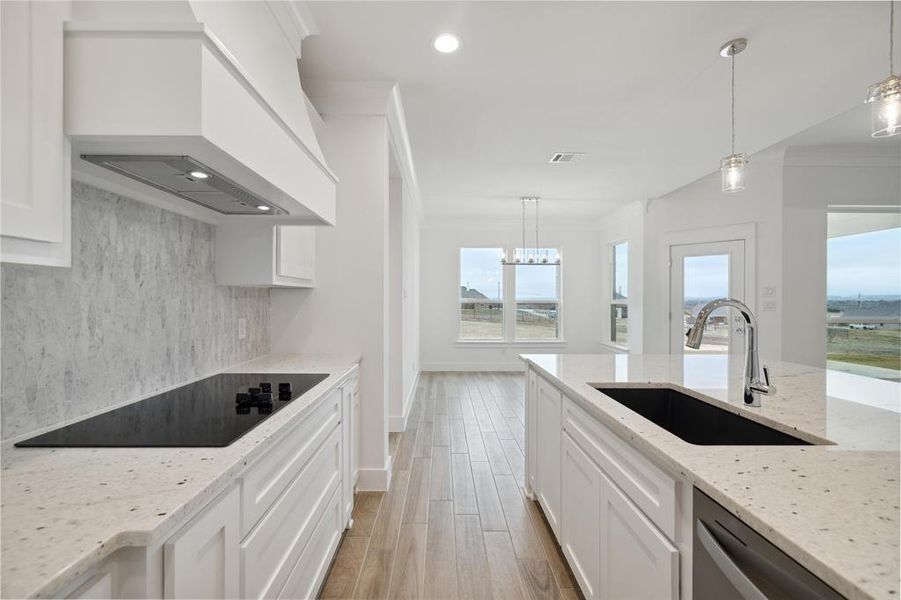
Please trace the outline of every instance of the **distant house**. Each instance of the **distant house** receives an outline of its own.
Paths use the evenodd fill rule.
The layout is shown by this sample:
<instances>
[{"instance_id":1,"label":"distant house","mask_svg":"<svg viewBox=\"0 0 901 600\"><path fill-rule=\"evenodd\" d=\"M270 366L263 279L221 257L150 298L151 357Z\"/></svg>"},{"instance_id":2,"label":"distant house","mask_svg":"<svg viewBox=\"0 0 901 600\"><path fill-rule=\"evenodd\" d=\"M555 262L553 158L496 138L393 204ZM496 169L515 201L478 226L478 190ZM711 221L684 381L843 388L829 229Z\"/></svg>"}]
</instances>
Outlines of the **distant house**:
<instances>
[{"instance_id":1,"label":"distant house","mask_svg":"<svg viewBox=\"0 0 901 600\"><path fill-rule=\"evenodd\" d=\"M470 288L460 285L460 299L485 300L490 300L488 297L476 289L474 288Z\"/></svg>"},{"instance_id":2,"label":"distant house","mask_svg":"<svg viewBox=\"0 0 901 600\"><path fill-rule=\"evenodd\" d=\"M828 323L838 325L846 325L852 329L883 329L896 330L901 329L901 300L881 300L879 301L853 301L829 302Z\"/></svg>"}]
</instances>

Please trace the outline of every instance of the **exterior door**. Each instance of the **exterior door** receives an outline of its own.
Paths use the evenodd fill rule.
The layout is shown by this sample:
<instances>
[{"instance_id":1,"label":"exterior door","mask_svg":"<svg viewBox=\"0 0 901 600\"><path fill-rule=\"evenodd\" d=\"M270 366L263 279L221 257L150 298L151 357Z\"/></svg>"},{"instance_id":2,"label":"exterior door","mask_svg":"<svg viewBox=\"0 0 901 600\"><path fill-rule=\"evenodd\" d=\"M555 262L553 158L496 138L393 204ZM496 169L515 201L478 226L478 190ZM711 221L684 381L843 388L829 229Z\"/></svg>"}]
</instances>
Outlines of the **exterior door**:
<instances>
[{"instance_id":1,"label":"exterior door","mask_svg":"<svg viewBox=\"0 0 901 600\"><path fill-rule=\"evenodd\" d=\"M726 241L694 244L674 245L670 247L670 321L671 337L670 350L672 354L693 353L741 353L744 330L742 318L729 308L715 311L707 321L701 346L698 351L685 347L685 334L703 305L716 298L731 297L745 302L745 245L743 240Z\"/></svg>"}]
</instances>

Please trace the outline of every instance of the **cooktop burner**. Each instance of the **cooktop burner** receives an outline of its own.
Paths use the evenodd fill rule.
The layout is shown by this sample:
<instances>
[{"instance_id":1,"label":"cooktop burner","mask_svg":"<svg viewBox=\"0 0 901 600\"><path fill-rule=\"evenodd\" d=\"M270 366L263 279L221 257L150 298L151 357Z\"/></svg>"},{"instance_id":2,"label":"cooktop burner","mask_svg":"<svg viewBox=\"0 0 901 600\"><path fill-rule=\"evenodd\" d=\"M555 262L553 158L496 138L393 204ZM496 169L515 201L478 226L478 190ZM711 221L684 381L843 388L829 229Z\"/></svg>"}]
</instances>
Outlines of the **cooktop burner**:
<instances>
[{"instance_id":1,"label":"cooktop burner","mask_svg":"<svg viewBox=\"0 0 901 600\"><path fill-rule=\"evenodd\" d=\"M328 374L222 373L121 407L14 444L18 447L222 447L227 446L326 378Z\"/></svg>"}]
</instances>

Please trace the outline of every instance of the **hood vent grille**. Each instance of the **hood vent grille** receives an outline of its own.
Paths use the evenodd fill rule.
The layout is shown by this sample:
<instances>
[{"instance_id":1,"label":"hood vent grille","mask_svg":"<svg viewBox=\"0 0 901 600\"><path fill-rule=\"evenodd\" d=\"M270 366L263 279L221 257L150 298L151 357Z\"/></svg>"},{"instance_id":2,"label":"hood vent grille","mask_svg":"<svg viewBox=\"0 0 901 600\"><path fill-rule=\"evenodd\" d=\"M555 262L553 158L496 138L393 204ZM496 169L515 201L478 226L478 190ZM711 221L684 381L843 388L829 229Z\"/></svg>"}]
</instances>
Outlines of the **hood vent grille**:
<instances>
[{"instance_id":1,"label":"hood vent grille","mask_svg":"<svg viewBox=\"0 0 901 600\"><path fill-rule=\"evenodd\" d=\"M132 179L226 215L273 215L288 214L282 208L255 195L221 174L189 156L107 155L81 155L82 159Z\"/></svg>"},{"instance_id":2,"label":"hood vent grille","mask_svg":"<svg viewBox=\"0 0 901 600\"><path fill-rule=\"evenodd\" d=\"M549 161L550 164L567 163L574 162L580 160L584 156L585 152L558 152L553 154Z\"/></svg>"}]
</instances>

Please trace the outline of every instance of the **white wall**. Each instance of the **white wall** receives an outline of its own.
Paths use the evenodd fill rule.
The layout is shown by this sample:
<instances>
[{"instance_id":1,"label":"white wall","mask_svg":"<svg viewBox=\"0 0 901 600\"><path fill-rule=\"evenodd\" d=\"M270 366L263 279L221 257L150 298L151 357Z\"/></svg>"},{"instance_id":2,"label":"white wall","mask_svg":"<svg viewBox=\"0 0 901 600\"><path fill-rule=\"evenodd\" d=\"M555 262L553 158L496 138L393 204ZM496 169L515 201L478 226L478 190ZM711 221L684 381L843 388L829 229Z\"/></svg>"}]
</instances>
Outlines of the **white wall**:
<instances>
[{"instance_id":1,"label":"white wall","mask_svg":"<svg viewBox=\"0 0 901 600\"><path fill-rule=\"evenodd\" d=\"M420 367L420 224L421 220L418 208L408 186L404 185L402 190L403 198L402 214L403 252L402 261L403 265L402 286L403 389L402 419L396 421L392 418L392 423L406 420L414 394ZM398 414L392 412L392 417Z\"/></svg>"},{"instance_id":2,"label":"white wall","mask_svg":"<svg viewBox=\"0 0 901 600\"><path fill-rule=\"evenodd\" d=\"M601 321L601 339L605 344L611 341L611 325L608 310L609 302L612 298L613 269L612 258L612 245L626 241L629 245L628 292L627 298L628 312L628 352L633 353L641 353L643 348L643 320L644 232L645 203L634 202L604 217L598 240L601 247L602 259L600 266L600 289L599 306L603 313Z\"/></svg>"},{"instance_id":3,"label":"white wall","mask_svg":"<svg viewBox=\"0 0 901 600\"><path fill-rule=\"evenodd\" d=\"M856 146L820 146L790 147L786 154L784 173L783 268L784 286L783 359L825 368L826 358L825 317L826 313L827 215L828 207L881 206L898 207L901 203L901 161L898 147Z\"/></svg>"},{"instance_id":4,"label":"white wall","mask_svg":"<svg viewBox=\"0 0 901 600\"><path fill-rule=\"evenodd\" d=\"M644 353L668 353L670 344L669 307L669 269L668 260L670 239L702 239L708 235L716 235L717 229L740 224L753 224L756 228L756 271L753 275L752 290L745 289L745 302L757 313L760 330L760 351L763 358L778 361L781 355L782 211L782 149L754 155L749 167L747 189L739 194L723 194L719 171L650 202L644 223L643 348ZM764 287L776 287L776 310L760 311L760 290Z\"/></svg>"},{"instance_id":5,"label":"white wall","mask_svg":"<svg viewBox=\"0 0 901 600\"><path fill-rule=\"evenodd\" d=\"M601 266L603 259L598 225L541 223L541 246L560 247L562 256L561 325L565 346L534 343L500 344L496 343L458 344L459 251L461 247L488 247L521 246L521 224L478 224L455 221L451 222L427 222L423 225L421 245L421 342L422 370L518 370L523 367L517 357L518 353L548 351L552 352L595 353L600 351L601 323L605 315L601 300Z\"/></svg>"},{"instance_id":6,"label":"white wall","mask_svg":"<svg viewBox=\"0 0 901 600\"><path fill-rule=\"evenodd\" d=\"M404 356L405 352L403 333L403 254L405 250L403 242L403 183L400 178L392 177L389 181L389 267L388 288L389 316L388 325L389 347L387 356L388 372L388 397L389 431L402 431L403 427L397 425L402 424L404 412L403 377Z\"/></svg>"},{"instance_id":7,"label":"white wall","mask_svg":"<svg viewBox=\"0 0 901 600\"><path fill-rule=\"evenodd\" d=\"M317 237L316 287L311 290L272 290L271 327L272 348L274 352L359 353L363 356L361 366L361 489L379 489L378 479L387 477L387 398L388 248L388 125L384 116L348 116L326 115L320 141L332 167L338 176L336 227L320 227Z\"/></svg>"}]
</instances>

